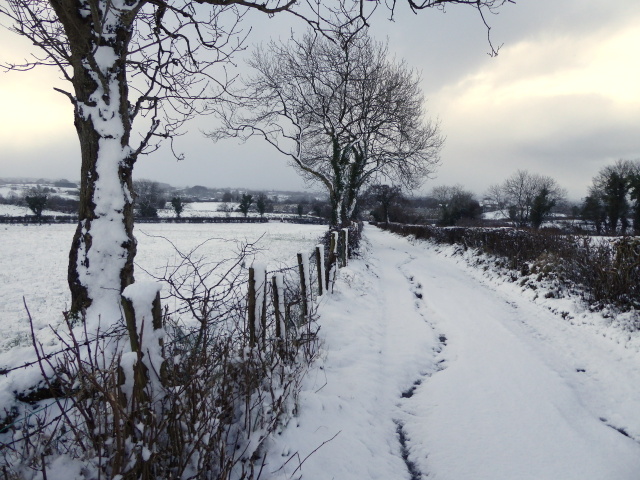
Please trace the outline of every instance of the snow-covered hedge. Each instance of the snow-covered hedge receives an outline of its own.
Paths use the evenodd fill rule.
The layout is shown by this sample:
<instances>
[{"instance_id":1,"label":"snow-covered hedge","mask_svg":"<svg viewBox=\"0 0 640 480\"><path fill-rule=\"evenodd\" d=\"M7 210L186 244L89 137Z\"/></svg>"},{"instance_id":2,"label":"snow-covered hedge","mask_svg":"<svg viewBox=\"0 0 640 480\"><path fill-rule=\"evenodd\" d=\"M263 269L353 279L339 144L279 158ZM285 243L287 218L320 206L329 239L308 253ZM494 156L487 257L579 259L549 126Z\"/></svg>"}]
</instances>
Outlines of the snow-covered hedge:
<instances>
[{"instance_id":1,"label":"snow-covered hedge","mask_svg":"<svg viewBox=\"0 0 640 480\"><path fill-rule=\"evenodd\" d=\"M507 228L489 229L485 228L439 227L420 225L380 224L377 226L399 234L433 241L437 243L457 244L466 249L471 248L496 256L499 263L512 271L515 279L533 274L540 278L553 279L561 289L566 288L578 291L595 310L610 305L624 311L640 309L640 240L636 237L620 237L603 241L594 237L569 235L552 230L530 230Z\"/></svg>"}]
</instances>

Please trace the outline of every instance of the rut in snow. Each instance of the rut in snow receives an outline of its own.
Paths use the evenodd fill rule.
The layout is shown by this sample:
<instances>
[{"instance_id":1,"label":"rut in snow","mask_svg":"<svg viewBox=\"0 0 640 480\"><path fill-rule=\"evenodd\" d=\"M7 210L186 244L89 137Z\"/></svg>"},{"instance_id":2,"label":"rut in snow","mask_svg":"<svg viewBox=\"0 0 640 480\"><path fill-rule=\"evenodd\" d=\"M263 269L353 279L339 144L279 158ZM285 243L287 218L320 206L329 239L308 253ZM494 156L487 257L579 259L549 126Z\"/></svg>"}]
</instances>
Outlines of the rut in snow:
<instances>
[{"instance_id":1,"label":"rut in snow","mask_svg":"<svg viewBox=\"0 0 640 480\"><path fill-rule=\"evenodd\" d=\"M428 473L423 473L412 459L410 450L411 440L405 429L405 423L397 419L393 419L396 426L396 432L400 445L402 458L407 468L411 480L421 480L425 477L429 477ZM435 369L432 368L422 373L420 377L416 379L410 387L401 393L401 399L407 399L412 397L419 386L422 385L424 380L441 371L446 368L444 359L441 358L435 362ZM434 325L428 319L422 310L423 302L422 284L416 282L414 277L403 273L407 280L416 299L414 306L417 312L430 327L436 332ZM433 351L434 360L440 357L447 344L447 338L445 334L441 333L437 335L439 341L438 345ZM404 264L398 267L402 272Z\"/></svg>"}]
</instances>

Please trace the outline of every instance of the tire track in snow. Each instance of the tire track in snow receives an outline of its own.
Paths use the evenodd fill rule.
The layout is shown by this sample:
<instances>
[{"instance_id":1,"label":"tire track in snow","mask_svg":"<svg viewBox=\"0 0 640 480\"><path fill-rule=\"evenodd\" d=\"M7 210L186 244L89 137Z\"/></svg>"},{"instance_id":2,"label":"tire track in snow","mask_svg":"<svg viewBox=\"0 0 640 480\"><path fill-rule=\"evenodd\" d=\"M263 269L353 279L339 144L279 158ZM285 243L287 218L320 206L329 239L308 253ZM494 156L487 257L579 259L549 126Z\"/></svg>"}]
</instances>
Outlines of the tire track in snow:
<instances>
[{"instance_id":1,"label":"tire track in snow","mask_svg":"<svg viewBox=\"0 0 640 480\"><path fill-rule=\"evenodd\" d=\"M434 375L446 369L446 360L443 353L447 345L447 336L443 333L437 333L438 344L433 349L433 365L429 365L429 368L424 368L420 375L409 388L401 392L401 400L398 405L404 418L409 418L414 414L403 406L404 400L412 398L417 388ZM417 258L406 251L407 259L396 266L407 281L409 289L415 297L414 306L416 312L435 334L438 330L435 324L429 318L424 310L424 297L422 284L416 281L414 276L406 267ZM405 428L405 421L395 418L394 422L397 426L396 432L401 448L401 454L410 476L410 480L421 480L425 477L429 477L429 473L421 471L411 453L412 440Z\"/></svg>"}]
</instances>

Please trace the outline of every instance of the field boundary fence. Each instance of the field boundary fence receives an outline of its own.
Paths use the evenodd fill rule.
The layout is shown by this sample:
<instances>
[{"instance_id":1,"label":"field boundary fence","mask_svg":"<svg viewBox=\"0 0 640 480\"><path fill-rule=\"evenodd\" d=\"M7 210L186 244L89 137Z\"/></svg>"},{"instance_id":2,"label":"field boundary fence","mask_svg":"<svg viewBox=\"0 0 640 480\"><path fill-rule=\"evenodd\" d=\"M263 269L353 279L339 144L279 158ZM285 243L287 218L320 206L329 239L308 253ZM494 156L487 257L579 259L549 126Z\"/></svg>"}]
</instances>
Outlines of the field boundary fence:
<instances>
[{"instance_id":1,"label":"field boundary fence","mask_svg":"<svg viewBox=\"0 0 640 480\"><path fill-rule=\"evenodd\" d=\"M276 338L283 339L288 337L287 332L291 329L297 329L310 323L313 312L314 301L333 290L337 274L337 270L347 265L349 256L349 227L330 231L329 238L328 251L325 251L325 244L318 244L310 254L298 252L296 265L268 271L261 265L255 265L249 268L247 296L247 329L251 346L263 344L270 330Z\"/></svg>"}]
</instances>

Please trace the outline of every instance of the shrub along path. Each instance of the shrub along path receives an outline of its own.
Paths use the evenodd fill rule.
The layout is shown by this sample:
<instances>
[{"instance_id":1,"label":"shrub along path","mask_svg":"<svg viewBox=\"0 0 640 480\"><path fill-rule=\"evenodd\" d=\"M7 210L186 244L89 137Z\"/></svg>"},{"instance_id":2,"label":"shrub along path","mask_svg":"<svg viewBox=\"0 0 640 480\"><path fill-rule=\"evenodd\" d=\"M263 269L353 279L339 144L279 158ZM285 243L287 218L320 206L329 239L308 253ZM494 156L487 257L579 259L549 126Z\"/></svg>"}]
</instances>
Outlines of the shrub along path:
<instances>
[{"instance_id":1,"label":"shrub along path","mask_svg":"<svg viewBox=\"0 0 640 480\"><path fill-rule=\"evenodd\" d=\"M572 324L512 291L497 290L453 258L440 254L427 243L412 244L406 239L369 227L365 228L366 254L340 271L340 281L352 287L338 286L334 294L323 299L319 310L325 354L324 360L309 374L299 400L299 413L270 445L266 469L277 478L338 479L398 479L505 480L638 479L640 473L640 354L596 333L592 328Z\"/></svg>"}]
</instances>

